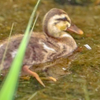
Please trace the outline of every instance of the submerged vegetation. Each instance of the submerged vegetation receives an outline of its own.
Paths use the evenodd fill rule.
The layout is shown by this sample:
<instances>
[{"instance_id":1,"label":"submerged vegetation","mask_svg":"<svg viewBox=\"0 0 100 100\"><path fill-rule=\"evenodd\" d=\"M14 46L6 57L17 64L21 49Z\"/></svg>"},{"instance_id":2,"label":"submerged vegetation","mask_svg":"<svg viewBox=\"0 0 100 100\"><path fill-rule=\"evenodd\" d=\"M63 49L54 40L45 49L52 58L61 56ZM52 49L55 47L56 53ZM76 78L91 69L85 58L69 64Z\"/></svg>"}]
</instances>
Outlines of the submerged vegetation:
<instances>
[{"instance_id":1,"label":"submerged vegetation","mask_svg":"<svg viewBox=\"0 0 100 100\"><path fill-rule=\"evenodd\" d=\"M56 83L48 81L45 80L46 87L44 88L34 79L33 78L29 80L24 80L20 79L18 88L17 93L13 96L15 96L15 100L44 100L67 100L65 99L72 100L100 100L100 71L100 19L100 6L98 5L92 5L86 2L88 0L83 0L83 4L85 3L87 4L83 6L79 5L81 6L75 5L77 6L70 5L64 4L66 5L61 5L57 3L52 0L41 0L41 5L40 3L39 8L37 11L40 15L37 21L34 31L42 31L42 20L44 15L49 9L54 8L60 8L66 11L70 16L73 22L78 26L84 31L84 35L83 36L79 36L72 34L80 48L80 52L74 57L74 59L70 58L69 59L65 58L60 59L54 67L49 68L48 73L53 75L57 75L59 79ZM18 34L23 34L28 20L33 8L36 4L36 0L1 0L0 3L0 9L2 9L0 13L0 38L1 42L6 38L9 36L9 32L11 28L11 25L14 21L15 25L15 26L13 30L13 35ZM89 50L83 45L87 44L93 49ZM65 74L62 74L62 68L66 68ZM40 67L43 66L51 64L49 63L45 63L47 64L40 65ZM0 85L3 79L1 77L0 80ZM64 0L55 0L58 2ZM76 0L81 2L82 4L82 0ZM99 5L99 0L94 0L97 1ZM67 60L68 61L69 61L69 66L68 64ZM40 71L39 74L42 76ZM70 63L70 59L71 59L73 59L71 61ZM68 0L71 1L75 1L73 0ZM90 0L87 2L91 1L93 0ZM92 3L95 4L95 2ZM0 87L2 86L1 84Z\"/></svg>"}]
</instances>

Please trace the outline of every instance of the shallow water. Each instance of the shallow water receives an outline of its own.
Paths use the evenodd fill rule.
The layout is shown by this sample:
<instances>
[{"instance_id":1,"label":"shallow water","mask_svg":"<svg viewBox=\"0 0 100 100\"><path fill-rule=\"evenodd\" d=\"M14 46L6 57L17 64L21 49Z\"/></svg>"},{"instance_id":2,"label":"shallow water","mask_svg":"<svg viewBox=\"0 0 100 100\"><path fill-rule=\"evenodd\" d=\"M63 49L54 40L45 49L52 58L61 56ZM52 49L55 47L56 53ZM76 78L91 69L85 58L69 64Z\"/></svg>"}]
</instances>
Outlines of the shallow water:
<instances>
[{"instance_id":1,"label":"shallow water","mask_svg":"<svg viewBox=\"0 0 100 100\"><path fill-rule=\"evenodd\" d=\"M43 79L43 83L44 82L46 86L44 89L35 79L31 78L29 81L20 79L18 90L16 94L15 95L15 99L18 100L100 100L100 39L99 41L100 35L100 5L96 6L92 5L88 6L78 6L60 5L51 0L42 0L40 5L39 6L37 13L39 13L39 17L34 31L42 31L42 20L45 13L50 9L56 7L56 8L60 8L66 11L69 15L74 23L78 26L84 31L84 35L80 36L75 34L71 34L75 39L80 48L80 52L69 58L63 58L55 62L58 63L53 67L48 69L48 74L52 75L58 78L58 81L56 82L47 81L46 79ZM16 23L15 24L13 31L13 35L18 34L23 34L25 30L27 23L31 13L36 1L34 0L14 0L16 1L10 0L2 0L4 1L0 1L0 9L2 9L0 12L0 39L1 41L5 39L9 36L9 33L12 23ZM88 44L91 48L90 50L83 45ZM51 63L47 63L39 66L49 65ZM66 70L65 72L63 69L64 67ZM43 78L41 74L40 72L40 76Z\"/></svg>"}]
</instances>

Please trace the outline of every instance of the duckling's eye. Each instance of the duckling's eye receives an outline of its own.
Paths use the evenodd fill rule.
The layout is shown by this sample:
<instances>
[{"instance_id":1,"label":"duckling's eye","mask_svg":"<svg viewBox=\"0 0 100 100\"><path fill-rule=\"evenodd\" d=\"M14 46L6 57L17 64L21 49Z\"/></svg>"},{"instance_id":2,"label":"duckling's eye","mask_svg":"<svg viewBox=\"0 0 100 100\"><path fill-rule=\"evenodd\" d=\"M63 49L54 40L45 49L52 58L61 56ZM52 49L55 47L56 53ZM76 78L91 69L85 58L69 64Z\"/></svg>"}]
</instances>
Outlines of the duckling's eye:
<instances>
[{"instance_id":1,"label":"duckling's eye","mask_svg":"<svg viewBox=\"0 0 100 100\"><path fill-rule=\"evenodd\" d=\"M65 17L64 16L63 21L67 21L69 20Z\"/></svg>"}]
</instances>

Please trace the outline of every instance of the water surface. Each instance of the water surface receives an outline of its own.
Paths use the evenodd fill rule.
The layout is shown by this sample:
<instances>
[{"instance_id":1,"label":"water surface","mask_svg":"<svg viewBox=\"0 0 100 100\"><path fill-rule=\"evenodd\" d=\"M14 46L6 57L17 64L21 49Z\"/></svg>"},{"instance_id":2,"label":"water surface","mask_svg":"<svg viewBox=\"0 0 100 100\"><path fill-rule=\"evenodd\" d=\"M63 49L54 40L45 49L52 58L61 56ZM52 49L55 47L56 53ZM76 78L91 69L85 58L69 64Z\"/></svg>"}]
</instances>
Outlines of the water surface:
<instances>
[{"instance_id":1,"label":"water surface","mask_svg":"<svg viewBox=\"0 0 100 100\"><path fill-rule=\"evenodd\" d=\"M44 73L41 72L39 73L42 78L46 86L45 88L40 85L35 79L31 78L31 79L27 81L27 80L20 79L18 90L16 94L15 95L15 100L100 100L100 6L91 5L89 6L82 6L62 5L58 4L51 0L42 0L37 11L38 14L39 12L39 17L34 31L42 31L42 20L45 13L50 9L56 7L56 8L60 8L66 11L69 15L74 23L84 31L84 35L80 36L79 36L75 34L70 34L73 36L80 48L80 52L74 55L69 58L63 58L57 61L56 60L57 64L49 69L47 74L50 74L58 78L58 81L56 82L47 81L46 79L43 79L45 77L42 77ZM31 14L33 8L36 2L35 0L29 0L2 0L4 1L0 1L0 9L2 9L0 12L0 40L1 42L9 36L9 34L11 27L12 23L15 23L15 26L13 30L13 35L23 34L27 25L28 20ZM83 45L85 45L88 44L91 48L92 49L88 49ZM48 65L51 63L47 63L45 64L39 66L42 66ZM63 68L67 69L64 72Z\"/></svg>"}]
</instances>

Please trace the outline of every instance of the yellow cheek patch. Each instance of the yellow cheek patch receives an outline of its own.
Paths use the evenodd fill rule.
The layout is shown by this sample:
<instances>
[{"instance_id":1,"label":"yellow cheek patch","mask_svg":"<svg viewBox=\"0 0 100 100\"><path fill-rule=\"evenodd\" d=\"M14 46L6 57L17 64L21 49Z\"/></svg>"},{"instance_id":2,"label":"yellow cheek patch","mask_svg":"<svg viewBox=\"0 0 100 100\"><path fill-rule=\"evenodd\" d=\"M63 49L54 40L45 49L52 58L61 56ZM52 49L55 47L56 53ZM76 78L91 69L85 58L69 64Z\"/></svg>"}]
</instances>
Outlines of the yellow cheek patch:
<instances>
[{"instance_id":1,"label":"yellow cheek patch","mask_svg":"<svg viewBox=\"0 0 100 100\"><path fill-rule=\"evenodd\" d=\"M66 29L66 25L56 25L56 27L60 30L65 30Z\"/></svg>"},{"instance_id":2,"label":"yellow cheek patch","mask_svg":"<svg viewBox=\"0 0 100 100\"><path fill-rule=\"evenodd\" d=\"M66 30L67 27L67 23L60 23L55 26L60 30Z\"/></svg>"},{"instance_id":3,"label":"yellow cheek patch","mask_svg":"<svg viewBox=\"0 0 100 100\"><path fill-rule=\"evenodd\" d=\"M65 30L66 29L66 25L64 25L60 27L60 30Z\"/></svg>"}]
</instances>

